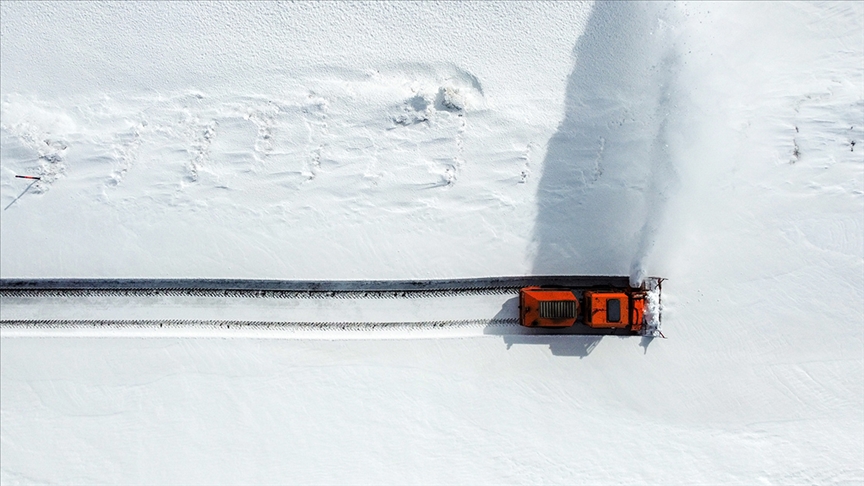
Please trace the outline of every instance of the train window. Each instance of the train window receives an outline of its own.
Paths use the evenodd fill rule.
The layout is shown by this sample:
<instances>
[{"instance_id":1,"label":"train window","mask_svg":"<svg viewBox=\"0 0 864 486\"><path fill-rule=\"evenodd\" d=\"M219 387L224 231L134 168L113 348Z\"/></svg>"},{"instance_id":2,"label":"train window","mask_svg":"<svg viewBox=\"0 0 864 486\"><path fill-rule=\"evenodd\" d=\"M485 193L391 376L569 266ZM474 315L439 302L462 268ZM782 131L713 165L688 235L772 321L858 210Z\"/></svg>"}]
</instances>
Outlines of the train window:
<instances>
[{"instance_id":1,"label":"train window","mask_svg":"<svg viewBox=\"0 0 864 486\"><path fill-rule=\"evenodd\" d=\"M621 303L619 299L608 299L606 307L606 322L619 322L621 318Z\"/></svg>"}]
</instances>

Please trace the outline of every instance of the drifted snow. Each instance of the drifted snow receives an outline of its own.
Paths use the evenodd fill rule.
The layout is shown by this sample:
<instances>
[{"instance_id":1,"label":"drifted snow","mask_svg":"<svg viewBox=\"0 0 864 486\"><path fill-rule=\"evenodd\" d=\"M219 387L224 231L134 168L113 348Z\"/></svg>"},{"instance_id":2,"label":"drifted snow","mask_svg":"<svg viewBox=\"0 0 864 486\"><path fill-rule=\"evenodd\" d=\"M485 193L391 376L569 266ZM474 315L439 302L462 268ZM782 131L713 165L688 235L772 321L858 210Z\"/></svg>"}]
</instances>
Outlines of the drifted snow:
<instances>
[{"instance_id":1,"label":"drifted snow","mask_svg":"<svg viewBox=\"0 0 864 486\"><path fill-rule=\"evenodd\" d=\"M860 4L390 3L354 4L52 4L0 3L0 137L0 276L5 277L190 277L324 279L438 278L535 273L663 275L663 330L669 339L449 334L396 339L384 332L362 339L220 339L224 334L199 333L187 338L45 337L3 334L0 358L0 482L17 483L663 483L859 483L864 481L864 152L864 9ZM45 177L11 205L29 183L13 176L24 173ZM422 310L398 310L414 319Z\"/></svg>"}]
</instances>

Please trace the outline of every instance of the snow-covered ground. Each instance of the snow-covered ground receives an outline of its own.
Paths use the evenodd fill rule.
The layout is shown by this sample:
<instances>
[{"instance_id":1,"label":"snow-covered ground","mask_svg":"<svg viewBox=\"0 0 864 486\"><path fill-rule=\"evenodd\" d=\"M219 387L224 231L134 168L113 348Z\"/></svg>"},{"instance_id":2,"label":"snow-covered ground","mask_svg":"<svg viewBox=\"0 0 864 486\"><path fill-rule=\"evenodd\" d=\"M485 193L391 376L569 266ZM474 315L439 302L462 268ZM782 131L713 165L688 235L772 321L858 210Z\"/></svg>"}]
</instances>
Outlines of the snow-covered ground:
<instances>
[{"instance_id":1,"label":"snow-covered ground","mask_svg":"<svg viewBox=\"0 0 864 486\"><path fill-rule=\"evenodd\" d=\"M664 339L421 333L397 340L389 333L348 340L338 332L311 339L247 339L203 332L187 338L1 336L0 346L0 480L3 484L464 483L861 484L864 478L864 7L861 3L248 3L2 3L0 15L0 277L189 277L317 279L441 278L520 274L664 275ZM15 174L42 175L32 188Z\"/></svg>"}]
</instances>

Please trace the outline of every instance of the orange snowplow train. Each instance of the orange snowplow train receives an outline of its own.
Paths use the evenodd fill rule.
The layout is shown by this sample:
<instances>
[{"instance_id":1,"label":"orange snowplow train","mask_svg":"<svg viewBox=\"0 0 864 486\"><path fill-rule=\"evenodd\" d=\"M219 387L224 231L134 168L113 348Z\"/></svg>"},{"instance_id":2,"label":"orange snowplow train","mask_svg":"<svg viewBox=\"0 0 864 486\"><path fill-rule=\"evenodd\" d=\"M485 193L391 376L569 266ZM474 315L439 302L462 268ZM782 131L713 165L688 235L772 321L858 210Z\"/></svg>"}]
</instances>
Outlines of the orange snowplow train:
<instances>
[{"instance_id":1,"label":"orange snowplow train","mask_svg":"<svg viewBox=\"0 0 864 486\"><path fill-rule=\"evenodd\" d=\"M590 290L538 287L523 287L520 292L520 322L523 326L533 328L565 328L579 325L598 330L622 331L639 335L644 328L647 293L643 288L598 289Z\"/></svg>"}]
</instances>

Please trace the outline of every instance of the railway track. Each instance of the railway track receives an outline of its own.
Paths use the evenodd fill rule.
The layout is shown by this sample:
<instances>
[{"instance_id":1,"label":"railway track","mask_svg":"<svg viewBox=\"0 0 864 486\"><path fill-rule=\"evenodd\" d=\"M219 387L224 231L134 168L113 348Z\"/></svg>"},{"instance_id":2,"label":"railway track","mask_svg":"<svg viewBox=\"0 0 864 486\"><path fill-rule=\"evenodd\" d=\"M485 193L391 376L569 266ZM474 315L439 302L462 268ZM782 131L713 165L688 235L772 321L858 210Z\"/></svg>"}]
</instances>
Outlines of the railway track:
<instances>
[{"instance_id":1,"label":"railway track","mask_svg":"<svg viewBox=\"0 0 864 486\"><path fill-rule=\"evenodd\" d=\"M527 329L519 325L518 297L520 289L529 286L551 286L587 288L620 288L628 285L628 277L590 276L520 276L437 280L347 281L311 281L199 279L0 279L0 328L4 333L68 331L72 332L133 331L167 333L186 330L222 333L288 331L357 331L470 330L475 333L498 334L598 334L587 327L555 330Z\"/></svg>"}]
</instances>

